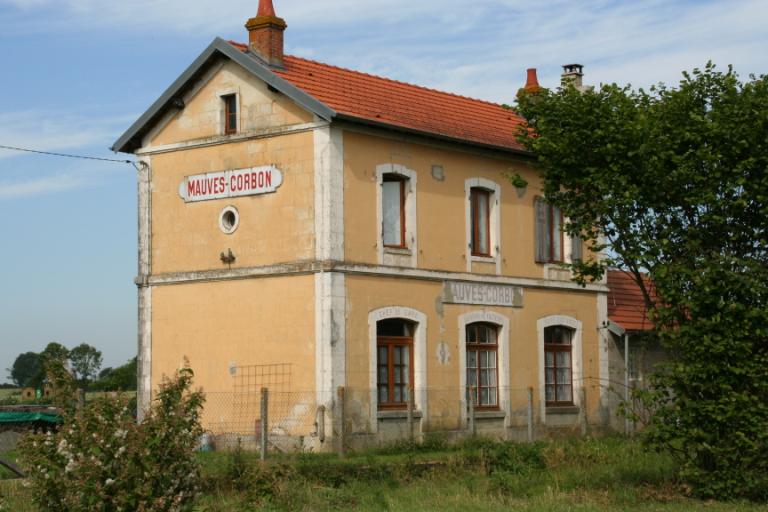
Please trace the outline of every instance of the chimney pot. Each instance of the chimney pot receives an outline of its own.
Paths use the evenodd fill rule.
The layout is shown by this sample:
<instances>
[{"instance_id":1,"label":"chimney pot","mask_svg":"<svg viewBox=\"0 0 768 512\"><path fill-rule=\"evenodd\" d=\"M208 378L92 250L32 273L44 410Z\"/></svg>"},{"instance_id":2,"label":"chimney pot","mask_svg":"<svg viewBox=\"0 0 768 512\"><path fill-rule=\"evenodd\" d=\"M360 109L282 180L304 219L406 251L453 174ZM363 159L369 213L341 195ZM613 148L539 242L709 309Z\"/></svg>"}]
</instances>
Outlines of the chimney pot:
<instances>
[{"instance_id":1,"label":"chimney pot","mask_svg":"<svg viewBox=\"0 0 768 512\"><path fill-rule=\"evenodd\" d=\"M287 27L285 20L276 16L272 0L260 0L256 17L249 19L245 26L249 33L249 49L256 54L269 65L275 67L283 67L284 55L284 32Z\"/></svg>"},{"instance_id":2,"label":"chimney pot","mask_svg":"<svg viewBox=\"0 0 768 512\"><path fill-rule=\"evenodd\" d=\"M524 90L529 93L536 93L541 90L541 86L539 84L537 76L537 68L528 68L527 71L527 78Z\"/></svg>"}]
</instances>

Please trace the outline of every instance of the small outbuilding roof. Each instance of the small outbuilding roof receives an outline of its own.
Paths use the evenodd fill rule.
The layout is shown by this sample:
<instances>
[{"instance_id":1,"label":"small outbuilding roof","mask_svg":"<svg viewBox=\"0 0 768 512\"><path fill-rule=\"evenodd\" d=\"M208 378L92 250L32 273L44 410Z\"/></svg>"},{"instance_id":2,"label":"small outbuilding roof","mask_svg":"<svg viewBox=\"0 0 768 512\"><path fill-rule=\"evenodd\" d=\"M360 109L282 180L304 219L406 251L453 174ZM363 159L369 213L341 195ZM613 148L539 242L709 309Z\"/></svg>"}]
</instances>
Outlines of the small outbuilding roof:
<instances>
[{"instance_id":1,"label":"small outbuilding roof","mask_svg":"<svg viewBox=\"0 0 768 512\"><path fill-rule=\"evenodd\" d=\"M644 297L640 288L631 274L617 269L608 269L607 276L609 290L608 299L608 316L610 320L618 324L628 331L640 331L651 330L653 326L648 316L648 311Z\"/></svg>"}]
</instances>

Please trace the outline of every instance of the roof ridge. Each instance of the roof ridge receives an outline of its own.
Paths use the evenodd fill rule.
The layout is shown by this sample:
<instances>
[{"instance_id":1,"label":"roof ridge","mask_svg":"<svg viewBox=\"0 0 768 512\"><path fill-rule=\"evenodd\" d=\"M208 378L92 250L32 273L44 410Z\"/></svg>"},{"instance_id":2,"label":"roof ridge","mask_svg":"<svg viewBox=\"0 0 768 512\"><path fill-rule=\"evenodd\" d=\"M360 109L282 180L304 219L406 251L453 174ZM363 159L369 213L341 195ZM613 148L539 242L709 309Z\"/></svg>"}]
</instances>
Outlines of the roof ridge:
<instances>
[{"instance_id":1,"label":"roof ridge","mask_svg":"<svg viewBox=\"0 0 768 512\"><path fill-rule=\"evenodd\" d=\"M286 58L300 60L326 67L361 75L427 91L484 104L506 110L501 104L486 100L437 89L424 86L391 78L361 71L311 59L294 55L285 55ZM227 41L242 51L247 51L248 45L231 40ZM511 114L518 115L514 112L510 111Z\"/></svg>"}]
</instances>

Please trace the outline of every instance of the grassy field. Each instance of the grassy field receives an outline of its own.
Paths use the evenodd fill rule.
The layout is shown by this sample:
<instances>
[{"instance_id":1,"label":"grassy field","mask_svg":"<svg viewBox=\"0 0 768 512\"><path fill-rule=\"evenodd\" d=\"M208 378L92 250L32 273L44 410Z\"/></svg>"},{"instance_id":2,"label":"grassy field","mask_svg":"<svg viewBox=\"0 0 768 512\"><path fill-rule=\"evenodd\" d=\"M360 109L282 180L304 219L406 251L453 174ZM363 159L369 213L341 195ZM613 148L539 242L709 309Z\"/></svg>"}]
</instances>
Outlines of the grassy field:
<instances>
[{"instance_id":1,"label":"grassy field","mask_svg":"<svg viewBox=\"0 0 768 512\"><path fill-rule=\"evenodd\" d=\"M768 512L767 504L707 502L687 498L675 479L675 466L667 457L646 451L637 443L618 438L605 438L579 441L555 441L533 445L500 444L477 440L450 447L435 443L420 447L401 446L375 452L353 454L343 461L333 455L282 456L260 466L255 454L200 454L204 491L194 507L199 512L263 510L310 511L348 510L353 511L544 511L549 512L584 511L655 511ZM5 510L31 511L28 491L17 481L1 481L0 492L6 495Z\"/></svg>"},{"instance_id":2,"label":"grassy field","mask_svg":"<svg viewBox=\"0 0 768 512\"><path fill-rule=\"evenodd\" d=\"M675 479L675 466L669 458L646 450L637 443L618 438L605 438L582 441L555 441L533 445L502 444L479 441L467 442L455 447L429 446L408 450L402 448L354 455L343 461L335 457L314 455L273 462L261 470L253 458L246 456L242 460L223 454L208 454L203 457L207 493L198 502L196 510L211 512L235 510L378 511L549 511L553 512L578 511L768 511L768 505L708 502L687 498Z\"/></svg>"},{"instance_id":3,"label":"grassy field","mask_svg":"<svg viewBox=\"0 0 768 512\"><path fill-rule=\"evenodd\" d=\"M0 400L10 397L14 395L20 395L21 390L19 389L0 389Z\"/></svg>"}]
</instances>

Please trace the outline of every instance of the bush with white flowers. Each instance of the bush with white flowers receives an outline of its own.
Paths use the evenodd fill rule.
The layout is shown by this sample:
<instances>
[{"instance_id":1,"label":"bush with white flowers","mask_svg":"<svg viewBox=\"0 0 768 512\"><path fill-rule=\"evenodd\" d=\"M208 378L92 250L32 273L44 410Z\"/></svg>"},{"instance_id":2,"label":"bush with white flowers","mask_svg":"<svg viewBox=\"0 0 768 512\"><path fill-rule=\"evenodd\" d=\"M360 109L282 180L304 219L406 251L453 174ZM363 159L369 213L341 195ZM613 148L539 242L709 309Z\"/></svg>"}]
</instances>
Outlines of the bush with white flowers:
<instances>
[{"instance_id":1,"label":"bush with white flowers","mask_svg":"<svg viewBox=\"0 0 768 512\"><path fill-rule=\"evenodd\" d=\"M194 455L202 432L199 417L204 399L202 391L191 391L193 372L188 368L180 371L176 377L162 384L150 411L141 423L136 423L126 399L120 397L95 400L77 412L65 415L65 421L57 432L25 436L20 445L21 460L28 472L35 500L43 510L82 511L148 511L157 512L190 510L199 490L199 467Z\"/></svg>"}]
</instances>

